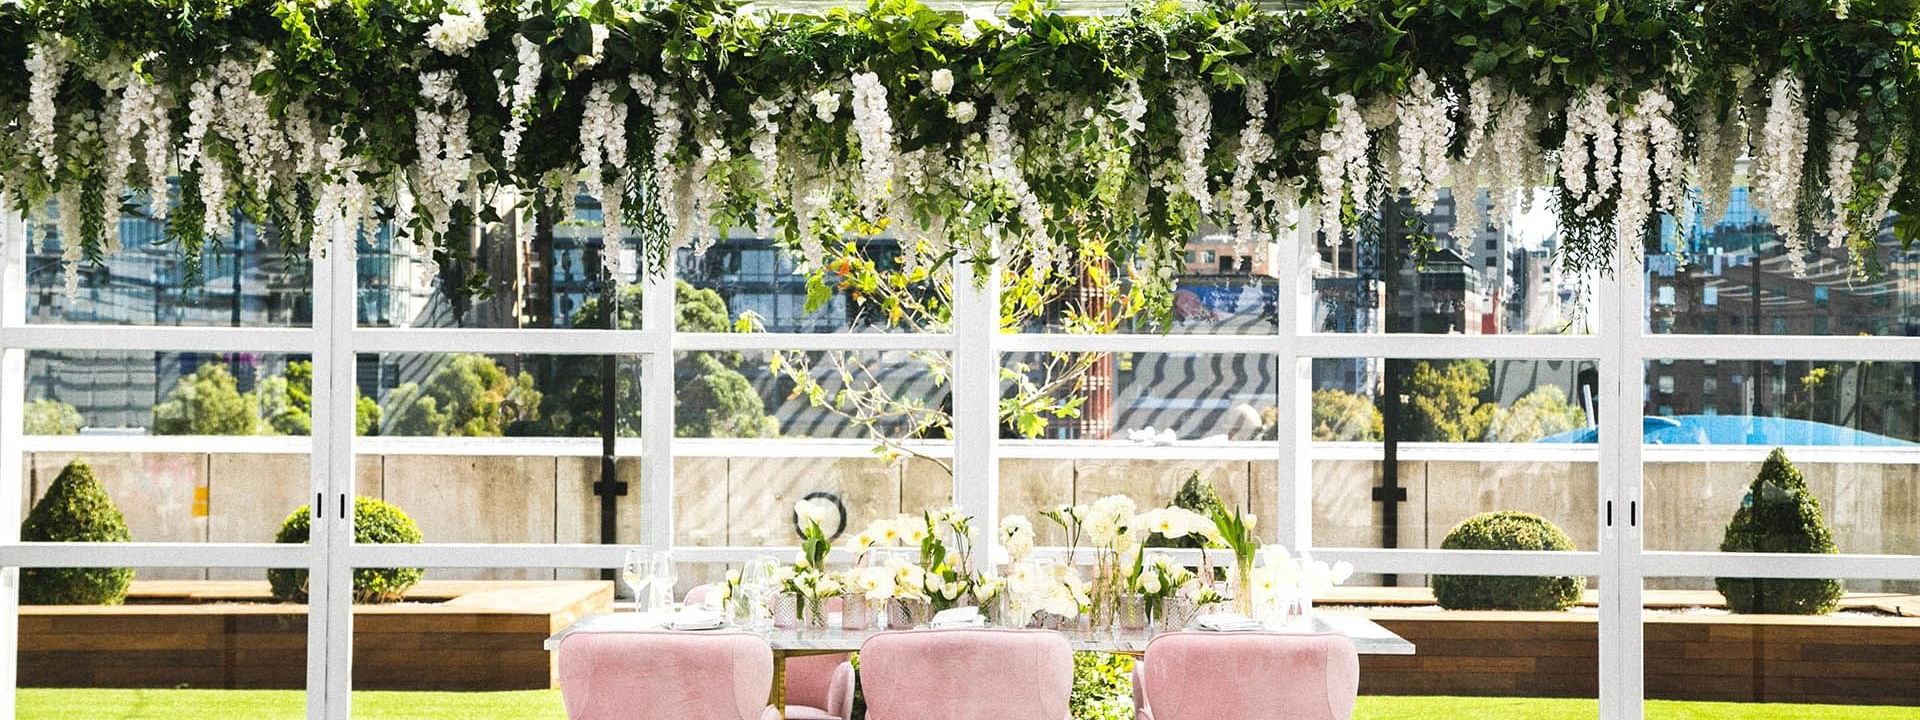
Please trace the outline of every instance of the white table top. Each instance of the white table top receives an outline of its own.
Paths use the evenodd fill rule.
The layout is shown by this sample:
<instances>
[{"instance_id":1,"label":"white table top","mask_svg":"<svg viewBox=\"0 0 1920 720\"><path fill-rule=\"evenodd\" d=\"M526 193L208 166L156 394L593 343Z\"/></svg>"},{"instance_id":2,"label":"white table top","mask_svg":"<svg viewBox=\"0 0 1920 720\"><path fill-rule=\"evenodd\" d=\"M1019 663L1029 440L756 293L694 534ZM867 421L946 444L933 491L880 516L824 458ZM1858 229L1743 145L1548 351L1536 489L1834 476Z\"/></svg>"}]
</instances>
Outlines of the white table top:
<instances>
[{"instance_id":1,"label":"white table top","mask_svg":"<svg viewBox=\"0 0 1920 720\"><path fill-rule=\"evenodd\" d=\"M1350 615L1314 614L1314 632L1336 632L1347 635L1361 655L1415 655L1415 645L1367 618ZM835 628L826 630L774 630L764 634L774 650L810 652L856 652L865 639L878 631L845 631ZM563 637L576 632L671 632L662 627L664 615L634 612L597 614L585 617L551 636L543 643L547 651L557 650ZM1066 631L1075 651L1082 651L1142 654L1152 636L1146 632L1097 633L1090 636Z\"/></svg>"}]
</instances>

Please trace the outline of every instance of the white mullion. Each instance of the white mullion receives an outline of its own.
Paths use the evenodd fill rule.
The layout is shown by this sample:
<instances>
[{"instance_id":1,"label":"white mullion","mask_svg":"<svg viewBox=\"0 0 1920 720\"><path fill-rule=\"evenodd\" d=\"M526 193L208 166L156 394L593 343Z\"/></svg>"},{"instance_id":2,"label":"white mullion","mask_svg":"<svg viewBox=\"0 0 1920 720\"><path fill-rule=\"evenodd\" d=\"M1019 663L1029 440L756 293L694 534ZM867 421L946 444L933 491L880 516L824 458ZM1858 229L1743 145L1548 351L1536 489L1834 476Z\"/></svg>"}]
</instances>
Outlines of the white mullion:
<instances>
[{"instance_id":1,"label":"white mullion","mask_svg":"<svg viewBox=\"0 0 1920 720\"><path fill-rule=\"evenodd\" d=\"M739 333L675 332L672 346L678 351L744 351L872 351L876 352L921 350L951 351L959 340L952 334L889 332L789 333Z\"/></svg>"},{"instance_id":2,"label":"white mullion","mask_svg":"<svg viewBox=\"0 0 1920 720\"><path fill-rule=\"evenodd\" d=\"M1275 358L1277 386L1276 425L1277 453L1275 507L1277 541L1292 549L1313 547L1313 477L1310 450L1312 377L1311 361L1300 356L1302 334L1307 328L1312 312L1312 258L1317 258L1316 225L1310 214L1300 220L1290 243L1285 235L1280 236L1278 252L1277 351Z\"/></svg>"},{"instance_id":3,"label":"white mullion","mask_svg":"<svg viewBox=\"0 0 1920 720\"><path fill-rule=\"evenodd\" d=\"M987 529L980 538L982 551L973 555L977 569L988 569L996 553L999 510L998 413L1000 358L997 344L1000 340L1000 260L987 269L987 277L976 277L974 266L960 259L953 259L952 314L956 340L951 360L953 370L949 388L953 410L953 493L955 504L967 515L980 519Z\"/></svg>"},{"instance_id":4,"label":"white mullion","mask_svg":"<svg viewBox=\"0 0 1920 720\"><path fill-rule=\"evenodd\" d=\"M1842 579L1920 581L1920 557L1908 555L1809 554L1697 551L1655 551L1642 553L1640 559L1645 577L1697 577L1701 578L1734 577L1797 579L1837 578Z\"/></svg>"},{"instance_id":5,"label":"white mullion","mask_svg":"<svg viewBox=\"0 0 1920 720\"><path fill-rule=\"evenodd\" d=\"M147 568L266 568L307 566L319 560L321 553L306 545L263 543L141 543L64 542L60 543L20 543L0 546L7 564L20 567L124 567Z\"/></svg>"},{"instance_id":6,"label":"white mullion","mask_svg":"<svg viewBox=\"0 0 1920 720\"><path fill-rule=\"evenodd\" d=\"M313 650L312 634L321 634L318 659L310 656L309 682L320 681L320 687L309 686L309 719L345 720L351 716L353 633L352 599L353 508L357 487L355 453L357 382L357 350L354 345L357 320L357 263L354 252L357 237L336 225L325 263L315 263L316 369L312 396L316 402L313 427L312 487L323 507L314 507L312 538L324 560L310 572L309 614L310 654Z\"/></svg>"},{"instance_id":7,"label":"white mullion","mask_svg":"<svg viewBox=\"0 0 1920 720\"><path fill-rule=\"evenodd\" d=\"M1851 361L1920 362L1920 343L1909 337L1893 336L1800 336L1643 334L1637 321L1632 329L1635 336L1632 341L1648 359L1707 360L1727 360L1750 359L1790 361Z\"/></svg>"},{"instance_id":8,"label":"white mullion","mask_svg":"<svg viewBox=\"0 0 1920 720\"><path fill-rule=\"evenodd\" d=\"M14 500L25 495L23 466L25 457L22 446L24 397L26 380L26 351L13 345L13 330L24 325L25 291L25 233L19 215L11 210L9 199L0 194L0 544L19 542L21 529L20 504ZM0 718L16 717L19 587L19 570L10 559L0 563L0 659ZM12 557L11 549L0 549L0 555Z\"/></svg>"},{"instance_id":9,"label":"white mullion","mask_svg":"<svg viewBox=\"0 0 1920 720\"><path fill-rule=\"evenodd\" d=\"M1613 502L1612 528L1604 531L1603 550L1610 554L1610 574L1602 579L1601 680L1603 713L1618 720L1639 720L1644 714L1644 647L1642 534L1638 523L1646 516L1639 508L1643 482L1645 355L1644 338L1645 279L1640 243L1623 238L1617 244L1614 276L1602 283L1603 328L1614 367L1601 369L1602 421L1599 477L1602 484L1600 497Z\"/></svg>"},{"instance_id":10,"label":"white mullion","mask_svg":"<svg viewBox=\"0 0 1920 720\"><path fill-rule=\"evenodd\" d=\"M642 329L660 339L642 357L641 476L640 480L641 536L646 544L658 548L671 547L675 541L674 492L674 440L677 399L674 370L677 335L676 318L676 264L670 262L659 273L647 275L645 281ZM616 561L604 567L617 567L620 561Z\"/></svg>"},{"instance_id":11,"label":"white mullion","mask_svg":"<svg viewBox=\"0 0 1920 720\"><path fill-rule=\"evenodd\" d=\"M1301 354L1308 357L1334 358L1451 359L1525 360L1554 359L1587 360L1599 357L1605 350L1607 341L1596 335L1453 335L1404 333L1382 334L1358 334L1308 333L1301 336Z\"/></svg>"},{"instance_id":12,"label":"white mullion","mask_svg":"<svg viewBox=\"0 0 1920 720\"><path fill-rule=\"evenodd\" d=\"M1070 353L1192 353L1221 354L1275 354L1282 350L1282 340L1275 334L1241 335L1169 335L1147 334L1082 335L1058 333L1022 333L1004 335L997 338L997 350L1010 353L1055 352Z\"/></svg>"},{"instance_id":13,"label":"white mullion","mask_svg":"<svg viewBox=\"0 0 1920 720\"><path fill-rule=\"evenodd\" d=\"M31 350L65 350L88 351L224 353L241 351L282 354L306 353L312 349L314 330L302 328L263 328L84 325L26 325L17 321L9 324L8 346Z\"/></svg>"},{"instance_id":14,"label":"white mullion","mask_svg":"<svg viewBox=\"0 0 1920 720\"><path fill-rule=\"evenodd\" d=\"M353 330L353 344L356 352L425 354L464 353L565 355L631 355L653 350L666 345L665 331L648 328L639 330L575 329L456 329L362 328Z\"/></svg>"}]
</instances>

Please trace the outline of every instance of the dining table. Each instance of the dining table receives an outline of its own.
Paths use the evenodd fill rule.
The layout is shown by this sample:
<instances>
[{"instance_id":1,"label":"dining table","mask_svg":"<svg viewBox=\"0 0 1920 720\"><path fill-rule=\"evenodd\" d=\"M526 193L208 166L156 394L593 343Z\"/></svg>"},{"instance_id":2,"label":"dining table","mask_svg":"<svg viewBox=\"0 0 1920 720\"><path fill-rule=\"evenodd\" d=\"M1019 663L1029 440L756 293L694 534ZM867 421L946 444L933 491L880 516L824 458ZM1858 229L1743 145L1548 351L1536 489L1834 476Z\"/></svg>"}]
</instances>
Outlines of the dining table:
<instances>
[{"instance_id":1,"label":"dining table","mask_svg":"<svg viewBox=\"0 0 1920 720\"><path fill-rule=\"evenodd\" d=\"M787 658L857 652L865 640L884 629L840 630L837 616L832 618L825 629L802 628L774 628L759 632L772 648L774 676L769 696L770 705L785 713L785 667ZM1314 613L1286 631L1308 633L1338 633L1347 636L1360 655L1415 655L1414 644L1364 616L1348 614ZM616 632L704 632L700 630L669 630L671 614L660 612L612 612L587 615L548 637L543 646L549 652L557 651L565 637L575 633ZM1057 631L1068 638L1074 651L1097 652L1141 656L1158 630L1083 630L1072 628ZM744 629L727 625L730 630Z\"/></svg>"}]
</instances>

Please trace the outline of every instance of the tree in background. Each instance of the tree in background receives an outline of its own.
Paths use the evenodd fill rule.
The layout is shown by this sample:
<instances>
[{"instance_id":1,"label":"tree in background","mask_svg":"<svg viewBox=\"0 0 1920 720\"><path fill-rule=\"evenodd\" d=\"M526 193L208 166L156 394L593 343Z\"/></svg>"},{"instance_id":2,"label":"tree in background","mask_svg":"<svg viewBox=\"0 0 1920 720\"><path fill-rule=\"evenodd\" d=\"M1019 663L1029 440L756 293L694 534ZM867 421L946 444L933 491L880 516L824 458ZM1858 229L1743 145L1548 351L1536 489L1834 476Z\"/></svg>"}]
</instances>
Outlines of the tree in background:
<instances>
[{"instance_id":1,"label":"tree in background","mask_svg":"<svg viewBox=\"0 0 1920 720\"><path fill-rule=\"evenodd\" d=\"M1516 401L1510 406L1496 409L1485 439L1495 442L1528 442L1559 433L1581 428L1587 423L1584 410L1569 401L1564 390L1556 385L1539 386Z\"/></svg>"},{"instance_id":2,"label":"tree in background","mask_svg":"<svg viewBox=\"0 0 1920 720\"><path fill-rule=\"evenodd\" d=\"M1372 400L1361 395L1331 388L1314 390L1312 398L1313 439L1319 441L1377 441L1383 438L1383 416Z\"/></svg>"},{"instance_id":3,"label":"tree in background","mask_svg":"<svg viewBox=\"0 0 1920 720\"><path fill-rule=\"evenodd\" d=\"M24 435L76 435L85 424L85 419L74 406L51 398L39 398L26 403L23 410L24 420Z\"/></svg>"},{"instance_id":4,"label":"tree in background","mask_svg":"<svg viewBox=\"0 0 1920 720\"><path fill-rule=\"evenodd\" d=\"M1417 361L1406 383L1407 440L1435 442L1473 442L1484 438L1498 408L1481 397L1490 383L1490 372L1486 360L1456 359L1437 367L1428 361Z\"/></svg>"},{"instance_id":5,"label":"tree in background","mask_svg":"<svg viewBox=\"0 0 1920 720\"><path fill-rule=\"evenodd\" d=\"M1802 475L1779 447L1768 456L1725 531L1721 552L1832 554L1838 552L1816 498L1810 492ZM1807 615L1831 613L1836 608L1845 588L1839 579L1787 579L1717 578L1716 586L1733 612Z\"/></svg>"},{"instance_id":6,"label":"tree in background","mask_svg":"<svg viewBox=\"0 0 1920 720\"><path fill-rule=\"evenodd\" d=\"M255 435L259 427L259 407L254 394L238 392L237 382L225 364L209 363L202 365L191 374L181 378L169 392L164 401L153 409L155 435Z\"/></svg>"},{"instance_id":7,"label":"tree in background","mask_svg":"<svg viewBox=\"0 0 1920 720\"><path fill-rule=\"evenodd\" d=\"M272 434L291 435L306 435L311 433L313 363L307 360L288 362L285 374L266 379L256 391L263 419ZM356 435L377 434L380 412L378 403L360 394L356 387L355 420Z\"/></svg>"},{"instance_id":8,"label":"tree in background","mask_svg":"<svg viewBox=\"0 0 1920 720\"><path fill-rule=\"evenodd\" d=\"M394 389L387 398L385 406L393 419L387 430L391 435L494 437L505 435L511 427L538 419L542 393L534 388L532 376L526 373L511 374L489 357L479 354L459 354L433 371L424 384L406 383Z\"/></svg>"},{"instance_id":9,"label":"tree in background","mask_svg":"<svg viewBox=\"0 0 1920 720\"><path fill-rule=\"evenodd\" d=\"M739 369L743 361L738 353L693 352L676 359L676 437L772 437L779 434L778 421L767 414L763 400ZM544 434L586 438L599 434L600 412L605 400L597 363L575 363L564 367L546 384L559 390L548 392L542 407ZM732 331L729 311L723 298L714 290L695 287L684 281L676 281L676 329L681 332L719 333ZM619 436L637 437L642 423L641 385L637 373L624 369L616 374L616 431ZM643 311L643 287L636 284L623 289L618 306L618 328L639 328ZM590 297L575 310L571 319L573 327L604 327L600 297Z\"/></svg>"}]
</instances>

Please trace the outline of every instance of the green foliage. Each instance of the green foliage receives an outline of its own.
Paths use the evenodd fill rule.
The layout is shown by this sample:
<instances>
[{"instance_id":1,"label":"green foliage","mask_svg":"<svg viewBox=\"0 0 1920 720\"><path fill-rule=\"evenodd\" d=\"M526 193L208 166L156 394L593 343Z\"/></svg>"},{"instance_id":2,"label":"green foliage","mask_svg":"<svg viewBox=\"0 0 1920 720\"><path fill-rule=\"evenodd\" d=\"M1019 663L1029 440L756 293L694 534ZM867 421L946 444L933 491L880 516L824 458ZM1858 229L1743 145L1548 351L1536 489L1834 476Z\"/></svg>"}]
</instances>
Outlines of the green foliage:
<instances>
[{"instance_id":1,"label":"green foliage","mask_svg":"<svg viewBox=\"0 0 1920 720\"><path fill-rule=\"evenodd\" d=\"M1317 441L1379 441L1383 436L1383 415L1371 400L1363 396L1331 388L1314 390L1312 398L1313 439Z\"/></svg>"},{"instance_id":2,"label":"green foliage","mask_svg":"<svg viewBox=\"0 0 1920 720\"><path fill-rule=\"evenodd\" d=\"M1495 442L1530 442L1545 437L1583 427L1586 422L1585 411L1569 401L1564 390L1557 386L1548 385L1539 387L1518 399L1511 406L1497 409L1487 432L1487 440Z\"/></svg>"},{"instance_id":3,"label":"green foliage","mask_svg":"<svg viewBox=\"0 0 1920 720\"><path fill-rule=\"evenodd\" d=\"M1582 578L1573 577L1468 576L1434 575L1429 581L1440 607L1456 610L1563 610L1580 600L1583 589ZM1520 512L1504 511L1476 515L1455 526L1443 540L1442 549L1453 550L1570 551L1575 548L1567 535L1552 523L1536 515Z\"/></svg>"},{"instance_id":4,"label":"green foliage","mask_svg":"<svg viewBox=\"0 0 1920 720\"><path fill-rule=\"evenodd\" d=\"M1838 552L1818 502L1807 487L1804 478L1780 448L1775 448L1769 455L1727 527L1720 548L1722 552L1833 554ZM1841 580L1828 579L1717 578L1716 586L1733 612L1806 615L1827 614L1836 609L1845 589Z\"/></svg>"},{"instance_id":5,"label":"green foliage","mask_svg":"<svg viewBox=\"0 0 1920 720\"><path fill-rule=\"evenodd\" d=\"M122 515L88 465L83 460L74 460L65 467L27 516L21 528L21 540L25 542L130 542L131 535ZM115 605L124 601L135 571L127 568L23 568L20 572L20 599L24 605Z\"/></svg>"},{"instance_id":6,"label":"green foliage","mask_svg":"<svg viewBox=\"0 0 1920 720\"><path fill-rule=\"evenodd\" d=\"M1485 360L1460 359L1448 361L1437 367L1427 361L1417 362L1406 382L1408 425L1408 441L1467 442L1480 440L1493 420L1497 406L1481 399L1491 379L1488 364Z\"/></svg>"},{"instance_id":7,"label":"green foliage","mask_svg":"<svg viewBox=\"0 0 1920 720\"><path fill-rule=\"evenodd\" d=\"M50 398L39 398L27 402L24 407L23 433L27 435L73 435L78 433L85 424L85 419L73 405Z\"/></svg>"},{"instance_id":8,"label":"green foliage","mask_svg":"<svg viewBox=\"0 0 1920 720\"><path fill-rule=\"evenodd\" d=\"M1135 661L1131 656L1091 652L1075 652L1074 657L1074 680L1069 700L1070 718L1074 720L1133 720L1135 713L1132 698L1132 677Z\"/></svg>"},{"instance_id":9,"label":"green foliage","mask_svg":"<svg viewBox=\"0 0 1920 720\"><path fill-rule=\"evenodd\" d=\"M385 401L386 412L393 416L386 434L405 436L441 436L496 437L505 435L510 427L538 419L542 393L533 387L533 377L526 373L510 374L490 357L478 354L458 354L434 370L424 384L406 383L394 389Z\"/></svg>"},{"instance_id":10,"label":"green foliage","mask_svg":"<svg viewBox=\"0 0 1920 720\"><path fill-rule=\"evenodd\" d=\"M313 362L306 360L289 362L284 375L267 378L254 393L259 399L262 416L272 434L290 435L307 435L311 433ZM377 402L360 394L356 387L355 417L356 435L377 434L380 412Z\"/></svg>"},{"instance_id":11,"label":"green foliage","mask_svg":"<svg viewBox=\"0 0 1920 720\"><path fill-rule=\"evenodd\" d=\"M1215 513L1224 509L1225 505L1212 483L1204 479L1199 471L1195 471L1189 474L1169 505L1191 511L1208 518L1214 517ZM1204 538L1191 535L1173 539L1168 539L1155 534L1148 537L1145 544L1150 547L1161 547L1195 549L1203 547L1206 542Z\"/></svg>"},{"instance_id":12,"label":"green foliage","mask_svg":"<svg viewBox=\"0 0 1920 720\"><path fill-rule=\"evenodd\" d=\"M677 417L676 436L689 437L743 438L775 437L778 433L778 422L766 414L762 399L742 374L708 354L699 354L689 360L696 368L690 380L678 385L677 404L681 407Z\"/></svg>"},{"instance_id":13,"label":"green foliage","mask_svg":"<svg viewBox=\"0 0 1920 720\"><path fill-rule=\"evenodd\" d=\"M778 436L778 420L767 414L761 397L738 369L744 362L738 353L692 352L676 359L676 437L753 438ZM597 436L605 395L598 363L573 363L556 369L545 384L560 390L546 393L542 408L541 432L545 434L575 437ZM728 308L718 292L676 280L676 329L681 332L723 333L733 331ZM638 437L642 415L641 384L636 373L624 367L615 374L616 434L625 437ZM643 285L626 286L618 303L618 326L622 329L639 328L643 312ZM603 327L605 323L600 297L589 297L575 311L570 319L573 327Z\"/></svg>"},{"instance_id":14,"label":"green foliage","mask_svg":"<svg viewBox=\"0 0 1920 720\"><path fill-rule=\"evenodd\" d=\"M422 534L413 520L397 506L373 498L356 496L354 500L355 542L363 544L416 544L423 541ZM400 601L408 590L422 578L423 570L416 568L356 568L353 573L353 594L355 603L387 603ZM267 575L274 597L282 601L308 603L308 569L269 569ZM303 505L286 517L273 542L295 544L308 542L311 529L311 506Z\"/></svg>"},{"instance_id":15,"label":"green foliage","mask_svg":"<svg viewBox=\"0 0 1920 720\"><path fill-rule=\"evenodd\" d=\"M255 435L259 428L259 406L254 394L238 392L236 381L225 364L207 363L178 381L161 404L154 406L154 433L161 435Z\"/></svg>"}]
</instances>

